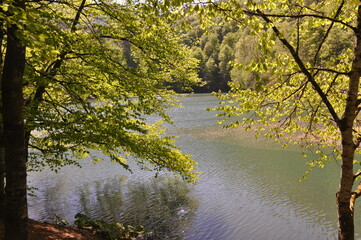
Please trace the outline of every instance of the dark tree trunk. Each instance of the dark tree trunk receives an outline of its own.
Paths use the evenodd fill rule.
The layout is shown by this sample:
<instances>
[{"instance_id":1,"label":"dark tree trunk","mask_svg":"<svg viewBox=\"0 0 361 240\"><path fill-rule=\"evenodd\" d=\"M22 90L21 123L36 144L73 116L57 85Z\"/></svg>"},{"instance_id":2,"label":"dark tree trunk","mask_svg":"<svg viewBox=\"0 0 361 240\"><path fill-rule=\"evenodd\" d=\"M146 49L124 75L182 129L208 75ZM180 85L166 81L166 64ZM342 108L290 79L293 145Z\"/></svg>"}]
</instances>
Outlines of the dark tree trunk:
<instances>
[{"instance_id":1,"label":"dark tree trunk","mask_svg":"<svg viewBox=\"0 0 361 240\"><path fill-rule=\"evenodd\" d=\"M25 46L22 45L21 41L16 35L17 27L14 24L7 29L7 40L6 53L4 62L3 73L1 81L2 101L3 131L3 142L4 140L6 183L5 191L6 197L6 213L5 240L27 240L27 216L26 173L26 164L27 160L25 143L24 126L24 102L22 90L23 86L23 79L25 64ZM15 6L25 9L25 1L14 1Z\"/></svg>"},{"instance_id":2,"label":"dark tree trunk","mask_svg":"<svg viewBox=\"0 0 361 240\"><path fill-rule=\"evenodd\" d=\"M2 114L0 114L0 240L4 240L5 236L5 220L6 216L5 199L5 161L4 156L3 141L3 137ZM4 38L4 20L0 18L0 69L3 69L3 52L2 50ZM1 108L2 103L1 92L1 88L0 90L0 110ZM4 0L0 0L0 4L2 4Z\"/></svg>"}]
</instances>

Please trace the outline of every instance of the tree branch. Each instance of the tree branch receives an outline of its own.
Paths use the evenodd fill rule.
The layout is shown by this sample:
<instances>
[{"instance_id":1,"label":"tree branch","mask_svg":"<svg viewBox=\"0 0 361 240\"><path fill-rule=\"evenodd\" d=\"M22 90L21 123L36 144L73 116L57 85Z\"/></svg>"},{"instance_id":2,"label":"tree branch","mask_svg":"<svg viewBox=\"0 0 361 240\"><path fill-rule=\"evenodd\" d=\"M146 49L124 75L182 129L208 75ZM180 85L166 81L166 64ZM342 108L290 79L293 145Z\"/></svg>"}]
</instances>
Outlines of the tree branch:
<instances>
[{"instance_id":1,"label":"tree branch","mask_svg":"<svg viewBox=\"0 0 361 240\"><path fill-rule=\"evenodd\" d=\"M347 23L340 20L334 19L334 18L318 14L295 14L297 15L291 14L278 14L264 13L258 10L254 11L243 9L239 11L241 11L246 14L253 16L268 17L283 18L296 19L305 18L307 17L328 20L335 23L338 23L348 28L349 28L355 32L358 32L357 27L355 27ZM232 12L235 10L231 8L228 9L220 7L219 4L213 2L212 4L217 7L218 10L225 12ZM229 17L234 20L238 22L240 22L240 20L233 17L229 15L226 15ZM313 11L317 12L318 11L312 10ZM308 9L310 8L305 7Z\"/></svg>"},{"instance_id":2,"label":"tree branch","mask_svg":"<svg viewBox=\"0 0 361 240\"><path fill-rule=\"evenodd\" d=\"M318 112L320 107L321 107L322 101L322 99L318 104L316 108L312 110L312 112L311 117L309 123L309 128L307 128L311 131L313 124L313 120L316 116L317 112ZM336 74L336 75L333 79L329 86L328 87L328 88L325 94L327 95L331 90L335 83L338 77L338 74ZM315 76L317 74L316 72Z\"/></svg>"},{"instance_id":3,"label":"tree branch","mask_svg":"<svg viewBox=\"0 0 361 240\"><path fill-rule=\"evenodd\" d=\"M249 14L254 16L267 17L286 18L293 18L295 19L309 17L321 19L328 20L335 23L339 23L351 29L355 32L357 32L357 28L340 20L339 20L329 17L321 15L313 14L300 14L296 15L278 14L267 14L262 12L258 10L256 12L247 10L243 10L244 13Z\"/></svg>"},{"instance_id":4,"label":"tree branch","mask_svg":"<svg viewBox=\"0 0 361 240\"><path fill-rule=\"evenodd\" d=\"M272 29L278 38L282 43L289 51L302 72L307 78L307 79L312 85L315 90L321 98L323 102L326 106L337 125L339 125L340 121L340 119L336 112L334 108L323 91L319 85L316 81L314 77L307 69L305 65L291 44L284 37L278 29L274 24L268 17L265 13L264 15L260 10L257 10L257 15L264 19L266 22L272 24Z\"/></svg>"},{"instance_id":5,"label":"tree branch","mask_svg":"<svg viewBox=\"0 0 361 240\"><path fill-rule=\"evenodd\" d=\"M46 72L50 72L49 73L46 77L54 78L58 70L61 66L66 56L71 51L65 50L61 52L56 60L46 68ZM37 87L37 88L34 96L32 100L27 101L28 104L33 104L32 108L34 109L38 108L39 104L42 100L42 94L43 96L45 90L45 86L42 84ZM71 32L74 32L76 30L76 26L79 22L80 18L80 15L83 9L86 2L86 0L83 0L77 11L76 15L74 18L71 29Z\"/></svg>"},{"instance_id":6,"label":"tree branch","mask_svg":"<svg viewBox=\"0 0 361 240\"><path fill-rule=\"evenodd\" d=\"M334 73L340 75L349 76L350 73L348 72L342 72L327 68L322 68L315 67L311 68L307 68L307 70L316 70L320 72L322 71L323 72L327 72Z\"/></svg>"},{"instance_id":7,"label":"tree branch","mask_svg":"<svg viewBox=\"0 0 361 240\"><path fill-rule=\"evenodd\" d=\"M333 27L335 22L333 21L332 21L324 36L319 45L315 54L313 62L313 65L316 65L317 60L320 50L321 52L322 47L326 40L329 35L330 32ZM344 0L343 0L340 5L336 12L334 17L332 18L336 20L339 15L340 14L342 9L345 2Z\"/></svg>"},{"instance_id":8,"label":"tree branch","mask_svg":"<svg viewBox=\"0 0 361 240\"><path fill-rule=\"evenodd\" d=\"M355 190L351 193L350 202L350 209L353 213L354 210L354 207L356 199L361 195L361 181L360 184L358 186L356 190ZM357 174L361 174L360 172ZM354 177L355 179L355 176Z\"/></svg>"},{"instance_id":9,"label":"tree branch","mask_svg":"<svg viewBox=\"0 0 361 240\"><path fill-rule=\"evenodd\" d=\"M361 170L360 170L355 174L354 175L353 177L354 181L357 177L361 176Z\"/></svg>"}]
</instances>

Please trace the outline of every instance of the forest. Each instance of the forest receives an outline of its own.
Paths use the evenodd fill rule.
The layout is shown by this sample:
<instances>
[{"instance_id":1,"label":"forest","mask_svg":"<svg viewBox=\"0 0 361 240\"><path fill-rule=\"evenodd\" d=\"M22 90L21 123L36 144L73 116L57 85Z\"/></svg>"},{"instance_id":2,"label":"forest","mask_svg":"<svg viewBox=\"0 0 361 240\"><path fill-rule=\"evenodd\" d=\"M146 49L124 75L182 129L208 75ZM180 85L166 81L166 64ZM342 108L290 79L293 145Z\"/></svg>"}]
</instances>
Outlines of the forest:
<instances>
[{"instance_id":1,"label":"forest","mask_svg":"<svg viewBox=\"0 0 361 240\"><path fill-rule=\"evenodd\" d=\"M233 83L245 89L249 88L254 89L257 84L267 84L269 77L267 73L259 75L254 65L262 58L262 44L259 40L260 36L254 32L247 26L241 25L236 21L232 19L226 21L224 17L216 17L212 19L212 23L203 28L197 15L188 17L187 21L189 25L187 29L182 35L182 40L185 45L191 48L192 56L199 61L198 70L198 75L202 81L202 85L197 87L193 87L193 92L226 92L230 90L229 83ZM318 65L336 58L352 48L354 44L352 33L346 29L333 29L333 31L325 41L323 47L328 50L317 56L317 59L312 59L317 51L316 44L323 39L327 30L322 26L312 26L311 33L301 33L298 40L302 43L298 50L302 58L306 61L317 61ZM298 21L294 19L283 20L280 24L281 31L291 34L286 29L290 28ZM273 50L275 54L282 49L282 45L278 43ZM327 6L324 11L328 11Z\"/></svg>"},{"instance_id":2,"label":"forest","mask_svg":"<svg viewBox=\"0 0 361 240\"><path fill-rule=\"evenodd\" d=\"M34 172L50 171L52 175L47 180L56 179L63 168L87 166L91 163L111 162L132 174L136 167L156 173L160 180L151 184L128 184L139 196L158 191L168 217L179 216L181 228L196 210L198 202L188 196L192 191L187 186L203 181L197 163L200 152L192 152L194 157L181 149L176 138L182 143L196 139L200 141L182 147L186 149L215 140L219 144L227 142L238 144L251 141L244 132L234 139L221 139L233 136L233 131L217 130L209 121L226 129L254 130L254 135L274 139L285 147L296 145L312 153L312 159L307 161L303 179L316 167L323 168L331 162L336 163L339 176L338 188L332 198L336 195L337 225L333 231L340 240L355 240L355 201L361 194L361 166L357 157L361 152L361 98L359 93L361 73L361 1L297 0L264 1L256 0L230 0L212 1L184 0L126 0L0 0L0 70L1 75L0 170L0 240L24 240L29 238L29 201L28 176L34 177ZM231 159L223 163L200 165L200 169L209 165L221 169L232 161L235 167L243 161L233 161L244 154L235 151L239 148L231 146ZM199 147L194 149L203 153L220 150L208 157L220 156L216 160L228 156L223 145L213 145L206 151ZM109 186L101 181L96 184L97 201L109 194L105 188ZM213 98L202 95L182 99L178 93L213 93ZM193 106L172 117L182 100ZM175 128L175 118L182 116L183 128ZM91 219L84 215L77 215L79 225ZM117 230L137 231L114 223ZM81 192L78 203L87 200L87 194ZM120 205L123 193L117 192L117 199ZM174 182L165 177L170 175L180 180ZM175 207L176 199L186 207ZM122 184L123 178L118 176L118 185ZM234 189L234 193L243 193L242 189ZM212 113L212 117L206 115L206 108ZM72 180L83 176L72 174ZM217 187L222 176L212 186ZM224 219L211 219L217 223ZM210 105L216 97L217 104Z\"/></svg>"}]
</instances>

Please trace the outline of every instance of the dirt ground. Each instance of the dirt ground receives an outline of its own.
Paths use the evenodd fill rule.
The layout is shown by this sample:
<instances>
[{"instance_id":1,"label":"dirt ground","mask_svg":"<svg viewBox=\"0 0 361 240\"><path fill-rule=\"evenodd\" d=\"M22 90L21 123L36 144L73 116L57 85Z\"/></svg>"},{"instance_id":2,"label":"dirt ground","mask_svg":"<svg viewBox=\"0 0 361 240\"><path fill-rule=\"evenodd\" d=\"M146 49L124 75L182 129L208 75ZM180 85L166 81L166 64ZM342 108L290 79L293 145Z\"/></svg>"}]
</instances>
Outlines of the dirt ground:
<instances>
[{"instance_id":1,"label":"dirt ground","mask_svg":"<svg viewBox=\"0 0 361 240\"><path fill-rule=\"evenodd\" d=\"M62 227L57 225L46 223L42 223L29 219L28 225L29 233L29 240L75 240L73 239L80 240L104 240L93 233L89 231L84 229L70 228Z\"/></svg>"}]
</instances>

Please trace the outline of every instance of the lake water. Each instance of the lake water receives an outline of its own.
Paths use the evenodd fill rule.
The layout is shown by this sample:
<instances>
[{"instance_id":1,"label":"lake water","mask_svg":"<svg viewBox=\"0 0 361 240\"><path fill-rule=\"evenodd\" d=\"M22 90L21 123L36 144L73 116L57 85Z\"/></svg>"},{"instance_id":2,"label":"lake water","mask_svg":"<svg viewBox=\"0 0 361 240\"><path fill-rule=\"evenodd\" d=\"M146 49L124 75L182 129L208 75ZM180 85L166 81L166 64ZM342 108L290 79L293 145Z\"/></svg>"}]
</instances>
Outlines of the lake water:
<instances>
[{"instance_id":1,"label":"lake water","mask_svg":"<svg viewBox=\"0 0 361 240\"><path fill-rule=\"evenodd\" d=\"M82 161L83 168L65 167L57 174L47 170L28 174L29 186L39 188L35 191L36 197L29 196L29 214L31 218L43 221L51 221L55 214L72 222L76 213L81 212L93 218L109 221L118 221L133 225L142 224L148 230L157 232L161 239L214 240L286 240L337 239L337 231L335 195L338 187L339 171L340 167L337 161L328 163L324 169L316 169L302 182L296 182L305 172L307 168L299 150L283 149L268 141L254 139L251 134L237 129L225 130L216 124L215 112L206 112L205 108L217 105L218 100L210 95L195 95L180 99L185 108L172 108L169 113L173 116L178 129L171 129L169 134L181 136L176 143L185 153L193 155L193 159L199 162L199 169L202 173L201 178L195 185L188 184L173 178L171 174L165 173L154 179L154 173L136 170L131 174L120 167L106 161L95 165L86 160ZM357 216L361 214L359 204L356 208L356 239L361 239L360 230L361 218Z\"/></svg>"}]
</instances>

